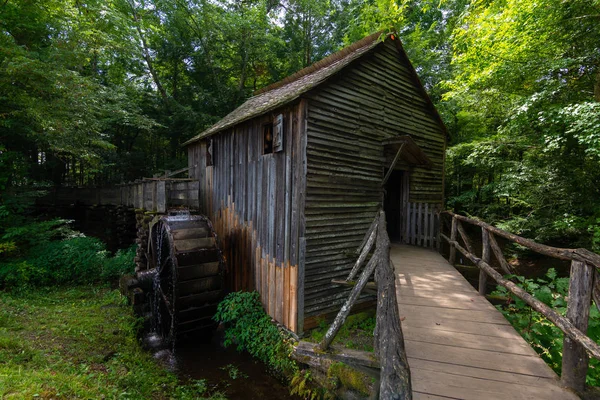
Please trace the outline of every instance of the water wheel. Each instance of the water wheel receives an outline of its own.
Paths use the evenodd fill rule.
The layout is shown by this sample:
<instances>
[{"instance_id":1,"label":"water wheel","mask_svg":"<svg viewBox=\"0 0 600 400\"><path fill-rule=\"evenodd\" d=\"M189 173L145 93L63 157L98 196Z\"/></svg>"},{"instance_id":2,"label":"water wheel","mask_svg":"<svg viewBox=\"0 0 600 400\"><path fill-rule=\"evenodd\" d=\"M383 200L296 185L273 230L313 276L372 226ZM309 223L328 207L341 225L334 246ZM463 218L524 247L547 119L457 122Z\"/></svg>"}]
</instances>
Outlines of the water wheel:
<instances>
[{"instance_id":1,"label":"water wheel","mask_svg":"<svg viewBox=\"0 0 600 400\"><path fill-rule=\"evenodd\" d=\"M153 329L167 344L174 345L177 340L214 326L212 317L223 294L222 259L210 221L206 217L187 214L161 216L151 225L149 243L149 267L152 274L152 298Z\"/></svg>"}]
</instances>

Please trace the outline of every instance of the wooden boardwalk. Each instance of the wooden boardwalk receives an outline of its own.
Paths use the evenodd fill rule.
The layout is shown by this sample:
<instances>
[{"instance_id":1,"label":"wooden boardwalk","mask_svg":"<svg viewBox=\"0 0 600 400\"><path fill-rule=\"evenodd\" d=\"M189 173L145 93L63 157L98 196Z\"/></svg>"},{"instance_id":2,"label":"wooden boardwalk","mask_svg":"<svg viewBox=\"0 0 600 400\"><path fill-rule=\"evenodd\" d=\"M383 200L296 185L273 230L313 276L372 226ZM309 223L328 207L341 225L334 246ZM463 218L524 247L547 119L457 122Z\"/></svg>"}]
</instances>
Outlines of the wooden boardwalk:
<instances>
[{"instance_id":1,"label":"wooden boardwalk","mask_svg":"<svg viewBox=\"0 0 600 400\"><path fill-rule=\"evenodd\" d=\"M576 395L560 387L558 377L515 330L503 316L484 298L436 251L418 247L392 244L391 255L397 274L397 293L407 355L411 371L414 399L554 399L579 399Z\"/></svg>"}]
</instances>

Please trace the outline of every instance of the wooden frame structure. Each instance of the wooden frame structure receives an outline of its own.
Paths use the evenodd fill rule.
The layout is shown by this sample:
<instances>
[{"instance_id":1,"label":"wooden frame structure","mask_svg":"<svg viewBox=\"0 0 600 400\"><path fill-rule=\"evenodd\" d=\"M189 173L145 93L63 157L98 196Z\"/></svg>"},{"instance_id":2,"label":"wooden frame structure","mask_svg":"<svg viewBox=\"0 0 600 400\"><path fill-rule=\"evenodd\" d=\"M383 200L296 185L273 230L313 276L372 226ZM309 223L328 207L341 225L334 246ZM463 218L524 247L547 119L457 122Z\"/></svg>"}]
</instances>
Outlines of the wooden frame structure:
<instances>
[{"instance_id":1,"label":"wooden frame structure","mask_svg":"<svg viewBox=\"0 0 600 400\"><path fill-rule=\"evenodd\" d=\"M410 372L406 354L396 295L395 270L390 258L390 242L387 234L385 213L380 211L365 236L361 245L356 251L358 258L350 273L344 281L335 281L336 284L343 284L352 287L350 294L320 343L300 342L295 349L294 356L298 361L314 366L319 367L318 359L326 359L343 362L360 370L373 373L379 380L372 397L382 399L412 399L412 392ZM376 328L374 338L374 360L371 353L337 348L332 352L328 352L335 337L344 323L361 292L370 284L370 289L376 288L377 300ZM374 246L376 248L356 282L354 280ZM376 284L368 280L374 275Z\"/></svg>"},{"instance_id":2,"label":"wooden frame structure","mask_svg":"<svg viewBox=\"0 0 600 400\"><path fill-rule=\"evenodd\" d=\"M199 211L212 220L228 265L227 278L229 290L257 290L268 314L294 332L301 333L317 326L321 319L333 319L348 296L351 288L334 282L347 276L355 260L351 256L386 199L386 193L401 186L394 194L403 198L385 211L394 225L396 239L419 246L434 248L439 246L437 214L443 205L443 170L447 132L397 37L380 31L260 91L214 125L185 143L188 149L189 177L199 182ZM264 127L275 123L273 131L279 134L278 147L265 154ZM358 297L356 309L373 306L373 297L364 292ZM389 178L388 186L381 185Z\"/></svg>"},{"instance_id":3,"label":"wooden frame structure","mask_svg":"<svg viewBox=\"0 0 600 400\"><path fill-rule=\"evenodd\" d=\"M585 249L571 249L557 248L540 244L528 239L512 234L481 221L462 216L449 211L445 211L452 219L450 237L443 233L439 234L450 246L449 263L454 265L457 250L480 269L479 282L479 294L484 295L488 276L548 319L565 334L564 339L561 380L563 385L581 393L585 388L585 382L590 356L600 360L600 346L586 335L592 297L596 305L600 310L600 276L598 272L600 265L600 256ZM512 273L510 266L505 259L494 236L499 236L543 255L562 260L571 261L571 270L569 284L569 294L566 317L531 295L496 271L490 264L492 252L506 274ZM463 227L462 222L481 227L482 236L482 247L480 256L476 254L472 244Z\"/></svg>"}]
</instances>

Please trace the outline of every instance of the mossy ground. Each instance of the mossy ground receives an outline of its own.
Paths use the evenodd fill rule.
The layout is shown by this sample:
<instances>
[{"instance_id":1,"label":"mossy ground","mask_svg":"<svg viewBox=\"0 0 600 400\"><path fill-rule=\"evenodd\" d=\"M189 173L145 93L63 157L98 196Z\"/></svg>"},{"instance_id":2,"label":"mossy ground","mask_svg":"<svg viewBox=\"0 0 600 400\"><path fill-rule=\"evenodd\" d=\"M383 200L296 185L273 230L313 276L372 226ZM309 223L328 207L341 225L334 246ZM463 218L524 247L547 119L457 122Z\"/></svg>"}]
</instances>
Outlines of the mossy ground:
<instances>
[{"instance_id":1,"label":"mossy ground","mask_svg":"<svg viewBox=\"0 0 600 400\"><path fill-rule=\"evenodd\" d=\"M205 382L201 380L181 384L175 375L167 371L142 349L136 336L136 319L120 294L106 286L79 286L66 288L39 289L10 294L0 291L0 399L49 398L78 398L93 399L110 398L139 399L200 398L207 395ZM215 399L221 395L214 394Z\"/></svg>"},{"instance_id":2,"label":"mossy ground","mask_svg":"<svg viewBox=\"0 0 600 400\"><path fill-rule=\"evenodd\" d=\"M373 351L374 331L376 323L376 313L374 309L349 316L344 324L334 339L333 344L338 344L350 349L366 351ZM318 342L323 338L330 325L324 321L319 324L319 327L312 330L306 340L313 342Z\"/></svg>"}]
</instances>

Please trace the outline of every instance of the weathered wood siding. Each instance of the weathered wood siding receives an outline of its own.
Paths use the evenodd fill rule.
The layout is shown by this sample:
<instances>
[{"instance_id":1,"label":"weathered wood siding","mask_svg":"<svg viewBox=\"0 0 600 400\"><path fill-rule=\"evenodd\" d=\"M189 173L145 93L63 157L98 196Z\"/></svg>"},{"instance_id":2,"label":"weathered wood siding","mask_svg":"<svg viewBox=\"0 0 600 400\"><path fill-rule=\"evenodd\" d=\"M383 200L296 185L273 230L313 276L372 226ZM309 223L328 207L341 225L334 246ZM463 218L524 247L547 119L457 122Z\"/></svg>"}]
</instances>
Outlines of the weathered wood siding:
<instances>
[{"instance_id":1,"label":"weathered wood siding","mask_svg":"<svg viewBox=\"0 0 600 400\"><path fill-rule=\"evenodd\" d=\"M262 117L251 120L212 137L213 149L213 166L206 166L206 139L189 146L190 176L200 181L199 196L200 210L210 218L219 237L221 248L227 261L227 277L230 290L256 290L260 292L264 307L271 316L292 330L298 331L298 305L302 296L302 269L301 258L304 229L303 215L306 159L305 154L305 101ZM279 113L284 113L284 151L263 155L263 126Z\"/></svg>"},{"instance_id":2,"label":"weathered wood siding","mask_svg":"<svg viewBox=\"0 0 600 400\"><path fill-rule=\"evenodd\" d=\"M443 158L445 147L445 133L435 117L405 59L401 57L392 41L387 41L325 85L308 94L308 113L306 219L306 255L304 311L304 329L316 326L318 317L337 312L350 290L331 283L332 278L345 278L356 256L352 255L375 217L383 195L381 184L384 170L389 164L384 155L382 140L409 134L432 162L432 168L409 166L401 162L396 168L409 170L409 202L414 203L427 203L428 209L439 207L443 200Z\"/></svg>"}]
</instances>

